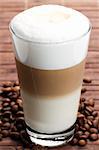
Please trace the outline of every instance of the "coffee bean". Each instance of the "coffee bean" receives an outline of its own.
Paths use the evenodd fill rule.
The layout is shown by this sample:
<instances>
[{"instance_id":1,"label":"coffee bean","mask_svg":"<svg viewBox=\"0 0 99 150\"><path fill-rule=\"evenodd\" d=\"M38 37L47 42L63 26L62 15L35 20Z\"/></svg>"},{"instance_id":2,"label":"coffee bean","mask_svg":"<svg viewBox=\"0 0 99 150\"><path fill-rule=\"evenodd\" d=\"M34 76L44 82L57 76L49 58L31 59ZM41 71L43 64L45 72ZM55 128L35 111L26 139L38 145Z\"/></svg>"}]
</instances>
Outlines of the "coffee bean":
<instances>
[{"instance_id":1,"label":"coffee bean","mask_svg":"<svg viewBox=\"0 0 99 150\"><path fill-rule=\"evenodd\" d=\"M13 100L10 104L11 107L16 104L15 103Z\"/></svg>"},{"instance_id":2,"label":"coffee bean","mask_svg":"<svg viewBox=\"0 0 99 150\"><path fill-rule=\"evenodd\" d=\"M3 106L4 108L9 106L9 103L5 102L4 104L3 102Z\"/></svg>"},{"instance_id":3,"label":"coffee bean","mask_svg":"<svg viewBox=\"0 0 99 150\"><path fill-rule=\"evenodd\" d=\"M0 132L0 142L2 139L2 134Z\"/></svg>"},{"instance_id":4,"label":"coffee bean","mask_svg":"<svg viewBox=\"0 0 99 150\"><path fill-rule=\"evenodd\" d=\"M89 124L85 124L84 126L86 130L89 130L90 129L90 125Z\"/></svg>"},{"instance_id":5,"label":"coffee bean","mask_svg":"<svg viewBox=\"0 0 99 150\"><path fill-rule=\"evenodd\" d=\"M9 131L7 130L2 130L2 134L4 138L5 137L9 136Z\"/></svg>"},{"instance_id":6,"label":"coffee bean","mask_svg":"<svg viewBox=\"0 0 99 150\"><path fill-rule=\"evenodd\" d=\"M88 90L86 88L82 88L81 91L82 94L86 92Z\"/></svg>"},{"instance_id":7,"label":"coffee bean","mask_svg":"<svg viewBox=\"0 0 99 150\"><path fill-rule=\"evenodd\" d=\"M84 124L84 119L79 119L78 123L79 122L78 124L83 128L82 130L84 131L85 128L81 126L85 125Z\"/></svg>"},{"instance_id":8,"label":"coffee bean","mask_svg":"<svg viewBox=\"0 0 99 150\"><path fill-rule=\"evenodd\" d=\"M18 104L17 106L16 104L12 106L12 110L13 112L17 112L18 110Z\"/></svg>"},{"instance_id":9,"label":"coffee bean","mask_svg":"<svg viewBox=\"0 0 99 150\"><path fill-rule=\"evenodd\" d=\"M81 138L78 142L78 145L81 146L85 146L87 144L86 140L82 139Z\"/></svg>"},{"instance_id":10,"label":"coffee bean","mask_svg":"<svg viewBox=\"0 0 99 150\"><path fill-rule=\"evenodd\" d=\"M90 128L89 132L90 130L90 133L98 133L98 130L95 128Z\"/></svg>"},{"instance_id":11,"label":"coffee bean","mask_svg":"<svg viewBox=\"0 0 99 150\"><path fill-rule=\"evenodd\" d=\"M3 92L0 88L0 96L3 96Z\"/></svg>"},{"instance_id":12,"label":"coffee bean","mask_svg":"<svg viewBox=\"0 0 99 150\"><path fill-rule=\"evenodd\" d=\"M12 116L10 116L10 122L15 122L15 118Z\"/></svg>"},{"instance_id":13,"label":"coffee bean","mask_svg":"<svg viewBox=\"0 0 99 150\"><path fill-rule=\"evenodd\" d=\"M88 116L87 119L91 121L95 118L92 116Z\"/></svg>"},{"instance_id":14,"label":"coffee bean","mask_svg":"<svg viewBox=\"0 0 99 150\"><path fill-rule=\"evenodd\" d=\"M90 116L90 112L87 110L84 111L85 115Z\"/></svg>"},{"instance_id":15,"label":"coffee bean","mask_svg":"<svg viewBox=\"0 0 99 150\"><path fill-rule=\"evenodd\" d=\"M85 139L86 141L87 137L86 135L82 135L81 134L80 139Z\"/></svg>"},{"instance_id":16,"label":"coffee bean","mask_svg":"<svg viewBox=\"0 0 99 150\"><path fill-rule=\"evenodd\" d=\"M24 144L29 146L31 143L29 136L28 136L26 131L24 130L23 129L20 133L20 135L21 139Z\"/></svg>"},{"instance_id":17,"label":"coffee bean","mask_svg":"<svg viewBox=\"0 0 99 150\"><path fill-rule=\"evenodd\" d=\"M93 111L92 115L93 117L97 117L98 115L99 114L95 111Z\"/></svg>"},{"instance_id":18,"label":"coffee bean","mask_svg":"<svg viewBox=\"0 0 99 150\"><path fill-rule=\"evenodd\" d=\"M77 138L73 138L71 142L70 140L70 144L73 145L77 145L78 141L78 139Z\"/></svg>"},{"instance_id":19,"label":"coffee bean","mask_svg":"<svg viewBox=\"0 0 99 150\"><path fill-rule=\"evenodd\" d=\"M8 98L4 98L2 99L3 103L10 103L12 101Z\"/></svg>"},{"instance_id":20,"label":"coffee bean","mask_svg":"<svg viewBox=\"0 0 99 150\"><path fill-rule=\"evenodd\" d=\"M0 105L0 113L2 109L3 108L1 104Z\"/></svg>"},{"instance_id":21,"label":"coffee bean","mask_svg":"<svg viewBox=\"0 0 99 150\"><path fill-rule=\"evenodd\" d=\"M18 111L16 114L17 117L23 117L24 115L23 111Z\"/></svg>"},{"instance_id":22,"label":"coffee bean","mask_svg":"<svg viewBox=\"0 0 99 150\"><path fill-rule=\"evenodd\" d=\"M9 118L5 118L5 116L2 120L4 124L4 122L9 122Z\"/></svg>"},{"instance_id":23,"label":"coffee bean","mask_svg":"<svg viewBox=\"0 0 99 150\"><path fill-rule=\"evenodd\" d=\"M83 131L86 131L86 128L81 126L80 125L80 129Z\"/></svg>"},{"instance_id":24,"label":"coffee bean","mask_svg":"<svg viewBox=\"0 0 99 150\"><path fill-rule=\"evenodd\" d=\"M27 137L27 134L25 130L23 130L20 132L21 136Z\"/></svg>"},{"instance_id":25,"label":"coffee bean","mask_svg":"<svg viewBox=\"0 0 99 150\"><path fill-rule=\"evenodd\" d=\"M84 78L83 81L85 83L91 83L92 81L92 80L88 78Z\"/></svg>"},{"instance_id":26,"label":"coffee bean","mask_svg":"<svg viewBox=\"0 0 99 150\"><path fill-rule=\"evenodd\" d=\"M11 100L12 99L13 93L11 90L8 94L7 92L7 98L8 96Z\"/></svg>"},{"instance_id":27,"label":"coffee bean","mask_svg":"<svg viewBox=\"0 0 99 150\"><path fill-rule=\"evenodd\" d=\"M5 129L9 129L10 128L10 124L11 123L7 122L3 124L3 126Z\"/></svg>"},{"instance_id":28,"label":"coffee bean","mask_svg":"<svg viewBox=\"0 0 99 150\"><path fill-rule=\"evenodd\" d=\"M78 118L79 119L84 118L84 115L80 113L79 112L77 116Z\"/></svg>"},{"instance_id":29,"label":"coffee bean","mask_svg":"<svg viewBox=\"0 0 99 150\"><path fill-rule=\"evenodd\" d=\"M0 111L0 119L1 121L2 112L2 108Z\"/></svg>"},{"instance_id":30,"label":"coffee bean","mask_svg":"<svg viewBox=\"0 0 99 150\"><path fill-rule=\"evenodd\" d=\"M84 124L87 124L87 119L88 121L87 117L87 115L85 119L84 117Z\"/></svg>"},{"instance_id":31,"label":"coffee bean","mask_svg":"<svg viewBox=\"0 0 99 150\"><path fill-rule=\"evenodd\" d=\"M92 106L93 108L94 106L94 102L93 98L89 98L91 99L88 99L88 105Z\"/></svg>"},{"instance_id":32,"label":"coffee bean","mask_svg":"<svg viewBox=\"0 0 99 150\"><path fill-rule=\"evenodd\" d=\"M0 94L0 106L2 101L3 101L3 98Z\"/></svg>"},{"instance_id":33,"label":"coffee bean","mask_svg":"<svg viewBox=\"0 0 99 150\"><path fill-rule=\"evenodd\" d=\"M19 94L18 90L17 92L12 92L12 95L10 97L11 99L15 99L14 100L18 98Z\"/></svg>"},{"instance_id":34,"label":"coffee bean","mask_svg":"<svg viewBox=\"0 0 99 150\"><path fill-rule=\"evenodd\" d=\"M10 137L15 140L19 140L20 138L20 134L17 132L10 132Z\"/></svg>"},{"instance_id":35,"label":"coffee bean","mask_svg":"<svg viewBox=\"0 0 99 150\"><path fill-rule=\"evenodd\" d=\"M16 124L19 124L24 123L24 117L18 117L16 120Z\"/></svg>"},{"instance_id":36,"label":"coffee bean","mask_svg":"<svg viewBox=\"0 0 99 150\"><path fill-rule=\"evenodd\" d=\"M14 86L19 86L19 82L17 81L15 81L14 84Z\"/></svg>"},{"instance_id":37,"label":"coffee bean","mask_svg":"<svg viewBox=\"0 0 99 150\"><path fill-rule=\"evenodd\" d=\"M99 124L99 120L97 119L96 118L93 122L93 127L97 128Z\"/></svg>"},{"instance_id":38,"label":"coffee bean","mask_svg":"<svg viewBox=\"0 0 99 150\"><path fill-rule=\"evenodd\" d=\"M84 109L85 106L84 103L81 103L79 107L79 111L85 110Z\"/></svg>"},{"instance_id":39,"label":"coffee bean","mask_svg":"<svg viewBox=\"0 0 99 150\"><path fill-rule=\"evenodd\" d=\"M80 98L80 103L83 102L85 102L87 100L83 97Z\"/></svg>"},{"instance_id":40,"label":"coffee bean","mask_svg":"<svg viewBox=\"0 0 99 150\"><path fill-rule=\"evenodd\" d=\"M30 147L31 143L31 141L28 141L26 138L22 137L21 138L21 142L22 140L23 147Z\"/></svg>"},{"instance_id":41,"label":"coffee bean","mask_svg":"<svg viewBox=\"0 0 99 150\"><path fill-rule=\"evenodd\" d=\"M0 89L4 92L10 92L12 90L11 87L8 87Z\"/></svg>"},{"instance_id":42,"label":"coffee bean","mask_svg":"<svg viewBox=\"0 0 99 150\"><path fill-rule=\"evenodd\" d=\"M29 136L28 136L26 131L25 130L21 130L23 131L20 131L20 135L21 139L24 143L24 144L28 144L28 141L30 141Z\"/></svg>"},{"instance_id":43,"label":"coffee bean","mask_svg":"<svg viewBox=\"0 0 99 150\"><path fill-rule=\"evenodd\" d=\"M92 126L92 122L89 120L86 122L91 126Z\"/></svg>"},{"instance_id":44,"label":"coffee bean","mask_svg":"<svg viewBox=\"0 0 99 150\"><path fill-rule=\"evenodd\" d=\"M11 124L11 131L13 132L17 132L17 129L15 125L13 124Z\"/></svg>"},{"instance_id":45,"label":"coffee bean","mask_svg":"<svg viewBox=\"0 0 99 150\"><path fill-rule=\"evenodd\" d=\"M85 106L89 106L89 105L88 101L85 101L84 104Z\"/></svg>"},{"instance_id":46,"label":"coffee bean","mask_svg":"<svg viewBox=\"0 0 99 150\"><path fill-rule=\"evenodd\" d=\"M17 101L16 101L19 106L19 108L23 109L23 104L21 99L17 99Z\"/></svg>"},{"instance_id":47,"label":"coffee bean","mask_svg":"<svg viewBox=\"0 0 99 150\"><path fill-rule=\"evenodd\" d=\"M86 106L86 110L90 113L94 112L93 111L93 107L89 106L90 107Z\"/></svg>"},{"instance_id":48,"label":"coffee bean","mask_svg":"<svg viewBox=\"0 0 99 150\"><path fill-rule=\"evenodd\" d=\"M79 137L77 136L81 137L79 136L83 135L83 131L77 131L76 136Z\"/></svg>"},{"instance_id":49,"label":"coffee bean","mask_svg":"<svg viewBox=\"0 0 99 150\"><path fill-rule=\"evenodd\" d=\"M18 104L22 103L22 99L17 99L16 103L17 101L17 105Z\"/></svg>"},{"instance_id":50,"label":"coffee bean","mask_svg":"<svg viewBox=\"0 0 99 150\"><path fill-rule=\"evenodd\" d=\"M19 131L22 130L23 130L23 125L21 124L16 124L16 126Z\"/></svg>"},{"instance_id":51,"label":"coffee bean","mask_svg":"<svg viewBox=\"0 0 99 150\"><path fill-rule=\"evenodd\" d=\"M85 115L81 114L79 116L78 114L78 119L77 120L78 124L82 126L84 123L84 116Z\"/></svg>"},{"instance_id":52,"label":"coffee bean","mask_svg":"<svg viewBox=\"0 0 99 150\"><path fill-rule=\"evenodd\" d=\"M7 107L3 108L2 112L9 111L11 111L11 107Z\"/></svg>"},{"instance_id":53,"label":"coffee bean","mask_svg":"<svg viewBox=\"0 0 99 150\"><path fill-rule=\"evenodd\" d=\"M76 124L75 129L77 132L79 130L79 126L80 125Z\"/></svg>"},{"instance_id":54,"label":"coffee bean","mask_svg":"<svg viewBox=\"0 0 99 150\"><path fill-rule=\"evenodd\" d=\"M86 136L88 138L90 134L88 131L84 131L86 132L84 133Z\"/></svg>"},{"instance_id":55,"label":"coffee bean","mask_svg":"<svg viewBox=\"0 0 99 150\"><path fill-rule=\"evenodd\" d=\"M95 141L98 139L98 134L92 133L94 134L90 134L90 140Z\"/></svg>"},{"instance_id":56,"label":"coffee bean","mask_svg":"<svg viewBox=\"0 0 99 150\"><path fill-rule=\"evenodd\" d=\"M1 128L3 124L1 120L0 121L0 126Z\"/></svg>"},{"instance_id":57,"label":"coffee bean","mask_svg":"<svg viewBox=\"0 0 99 150\"><path fill-rule=\"evenodd\" d=\"M9 118L10 118L11 112L12 111L5 111L3 114L4 117Z\"/></svg>"},{"instance_id":58,"label":"coffee bean","mask_svg":"<svg viewBox=\"0 0 99 150\"><path fill-rule=\"evenodd\" d=\"M16 92L20 90L20 86L16 86L12 88L12 91Z\"/></svg>"},{"instance_id":59,"label":"coffee bean","mask_svg":"<svg viewBox=\"0 0 99 150\"><path fill-rule=\"evenodd\" d=\"M2 82L3 87L9 87L13 86L13 83L9 81L5 81L7 82Z\"/></svg>"}]
</instances>

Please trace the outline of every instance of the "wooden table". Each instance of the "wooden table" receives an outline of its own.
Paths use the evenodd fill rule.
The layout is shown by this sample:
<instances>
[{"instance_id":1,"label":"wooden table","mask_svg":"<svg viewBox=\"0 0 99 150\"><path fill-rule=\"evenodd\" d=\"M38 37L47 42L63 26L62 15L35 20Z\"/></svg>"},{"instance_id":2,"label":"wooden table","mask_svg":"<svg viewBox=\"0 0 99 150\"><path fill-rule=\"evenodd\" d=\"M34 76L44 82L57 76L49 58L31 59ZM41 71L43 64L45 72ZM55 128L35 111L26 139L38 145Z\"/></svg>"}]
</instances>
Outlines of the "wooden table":
<instances>
[{"instance_id":1,"label":"wooden table","mask_svg":"<svg viewBox=\"0 0 99 150\"><path fill-rule=\"evenodd\" d=\"M92 97L95 99L96 105L96 110L99 110L99 0L53 0L53 2L63 4L66 6L68 6L78 10L82 12L90 18L93 27L92 31L88 54L86 64L86 68L84 76L86 77L90 77L92 79L92 83L89 85L88 86L84 85L87 89L87 91L84 95L88 98L88 97ZM16 65L15 67L14 55L12 51L12 47L10 34L8 29L8 25L12 17L19 12L25 9L27 6L30 7L33 5L40 4L40 0L0 0L0 83L3 81L7 81L9 80L14 81L12 80L17 80ZM88 143L87 146L82 148L76 147L66 146L58 148L54 148L51 150L77 150L81 149L86 150L99 150L99 141L95 142ZM7 139L0 142L0 150L22 150L24 149L20 146L17 145L19 144L15 142L10 140L11 139ZM49 2L46 0L46 4L47 3ZM29 1L29 3L27 3L27 1ZM36 148L33 149L36 150Z\"/></svg>"}]
</instances>

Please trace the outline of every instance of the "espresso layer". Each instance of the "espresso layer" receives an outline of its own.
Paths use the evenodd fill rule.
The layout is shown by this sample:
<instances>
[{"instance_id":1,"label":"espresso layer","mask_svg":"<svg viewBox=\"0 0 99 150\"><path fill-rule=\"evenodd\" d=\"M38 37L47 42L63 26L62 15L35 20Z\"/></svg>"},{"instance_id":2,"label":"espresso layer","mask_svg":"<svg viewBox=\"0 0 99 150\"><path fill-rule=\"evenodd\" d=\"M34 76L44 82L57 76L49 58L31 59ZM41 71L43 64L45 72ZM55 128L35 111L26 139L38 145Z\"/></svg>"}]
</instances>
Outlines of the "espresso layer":
<instances>
[{"instance_id":1,"label":"espresso layer","mask_svg":"<svg viewBox=\"0 0 99 150\"><path fill-rule=\"evenodd\" d=\"M23 91L29 94L29 95L33 95L34 97L38 96L47 97L56 97L65 95L73 91L79 87L81 86L83 73L84 63L84 61L83 61L79 64L73 67L65 69L59 70L45 70L35 69L27 66L23 64L16 59L17 68L19 73L19 78L22 90Z\"/></svg>"}]
</instances>

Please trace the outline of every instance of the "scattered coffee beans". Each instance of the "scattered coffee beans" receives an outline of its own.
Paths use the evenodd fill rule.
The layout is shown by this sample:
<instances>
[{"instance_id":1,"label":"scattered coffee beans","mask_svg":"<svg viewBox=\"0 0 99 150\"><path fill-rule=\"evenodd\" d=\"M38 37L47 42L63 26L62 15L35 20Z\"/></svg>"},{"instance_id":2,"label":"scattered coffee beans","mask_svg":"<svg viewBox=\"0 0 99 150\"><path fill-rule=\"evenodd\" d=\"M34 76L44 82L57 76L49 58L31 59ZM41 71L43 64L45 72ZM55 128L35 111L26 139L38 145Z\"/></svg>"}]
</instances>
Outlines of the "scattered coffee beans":
<instances>
[{"instance_id":1,"label":"scattered coffee beans","mask_svg":"<svg viewBox=\"0 0 99 150\"><path fill-rule=\"evenodd\" d=\"M94 100L92 98L87 100L88 99L82 98L80 100L79 110L78 111L78 115L76 123L76 128L75 132L74 137L70 143L70 144L75 145L84 146L86 145L88 140L93 141L95 141L99 139L98 135L99 133L99 119L98 112L94 110ZM75 142L75 138L76 138L76 142ZM75 144L73 143L77 143Z\"/></svg>"},{"instance_id":2,"label":"scattered coffee beans","mask_svg":"<svg viewBox=\"0 0 99 150\"><path fill-rule=\"evenodd\" d=\"M17 140L23 143L24 147L25 146L31 147L34 146L34 150L35 149L35 145L32 144L27 134L25 127L24 115L23 110L22 100L20 94L20 87L18 82L13 82L7 81L9 82L3 82L1 86L0 93L0 102L1 100L0 109L0 140L2 140L4 138L9 137L15 140ZM76 123L76 127L74 137L70 143L71 145L75 145L84 146L87 144L88 140L93 141L98 140L99 138L98 136L99 132L99 119L98 112L94 110L94 100L91 98L87 100L85 99L87 98L80 98L80 102L77 119ZM92 81L89 79L84 79L83 82L87 84L88 83L89 85ZM87 90L86 88L82 88L81 94L82 92L82 94L86 92Z\"/></svg>"},{"instance_id":3,"label":"scattered coffee beans","mask_svg":"<svg viewBox=\"0 0 99 150\"><path fill-rule=\"evenodd\" d=\"M28 137L25 127L24 116L22 103L22 99L20 97L20 87L18 83L19 82L5 82L1 84L0 101L1 101L0 108L0 130L1 128L0 135L0 140L2 140L4 138L9 137L14 140L17 140L23 143L23 145L30 147L32 144ZM23 131L25 136L22 136L21 131Z\"/></svg>"}]
</instances>

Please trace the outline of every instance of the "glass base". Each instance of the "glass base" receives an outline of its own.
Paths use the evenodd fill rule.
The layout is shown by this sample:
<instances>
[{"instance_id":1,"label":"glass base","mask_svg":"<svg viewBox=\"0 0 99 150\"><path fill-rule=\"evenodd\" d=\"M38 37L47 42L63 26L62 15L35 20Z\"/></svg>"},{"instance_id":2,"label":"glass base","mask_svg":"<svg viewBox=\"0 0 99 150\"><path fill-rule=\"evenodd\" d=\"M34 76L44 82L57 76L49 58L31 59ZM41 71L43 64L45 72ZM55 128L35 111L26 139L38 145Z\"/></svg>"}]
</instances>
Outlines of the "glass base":
<instances>
[{"instance_id":1,"label":"glass base","mask_svg":"<svg viewBox=\"0 0 99 150\"><path fill-rule=\"evenodd\" d=\"M65 131L63 132L50 134L42 133L36 131L32 129L27 125L26 126L27 131L29 135L30 139L33 143L38 144L42 146L55 147L61 145L63 145L67 143L72 140L74 134L75 124L74 125Z\"/></svg>"}]
</instances>

